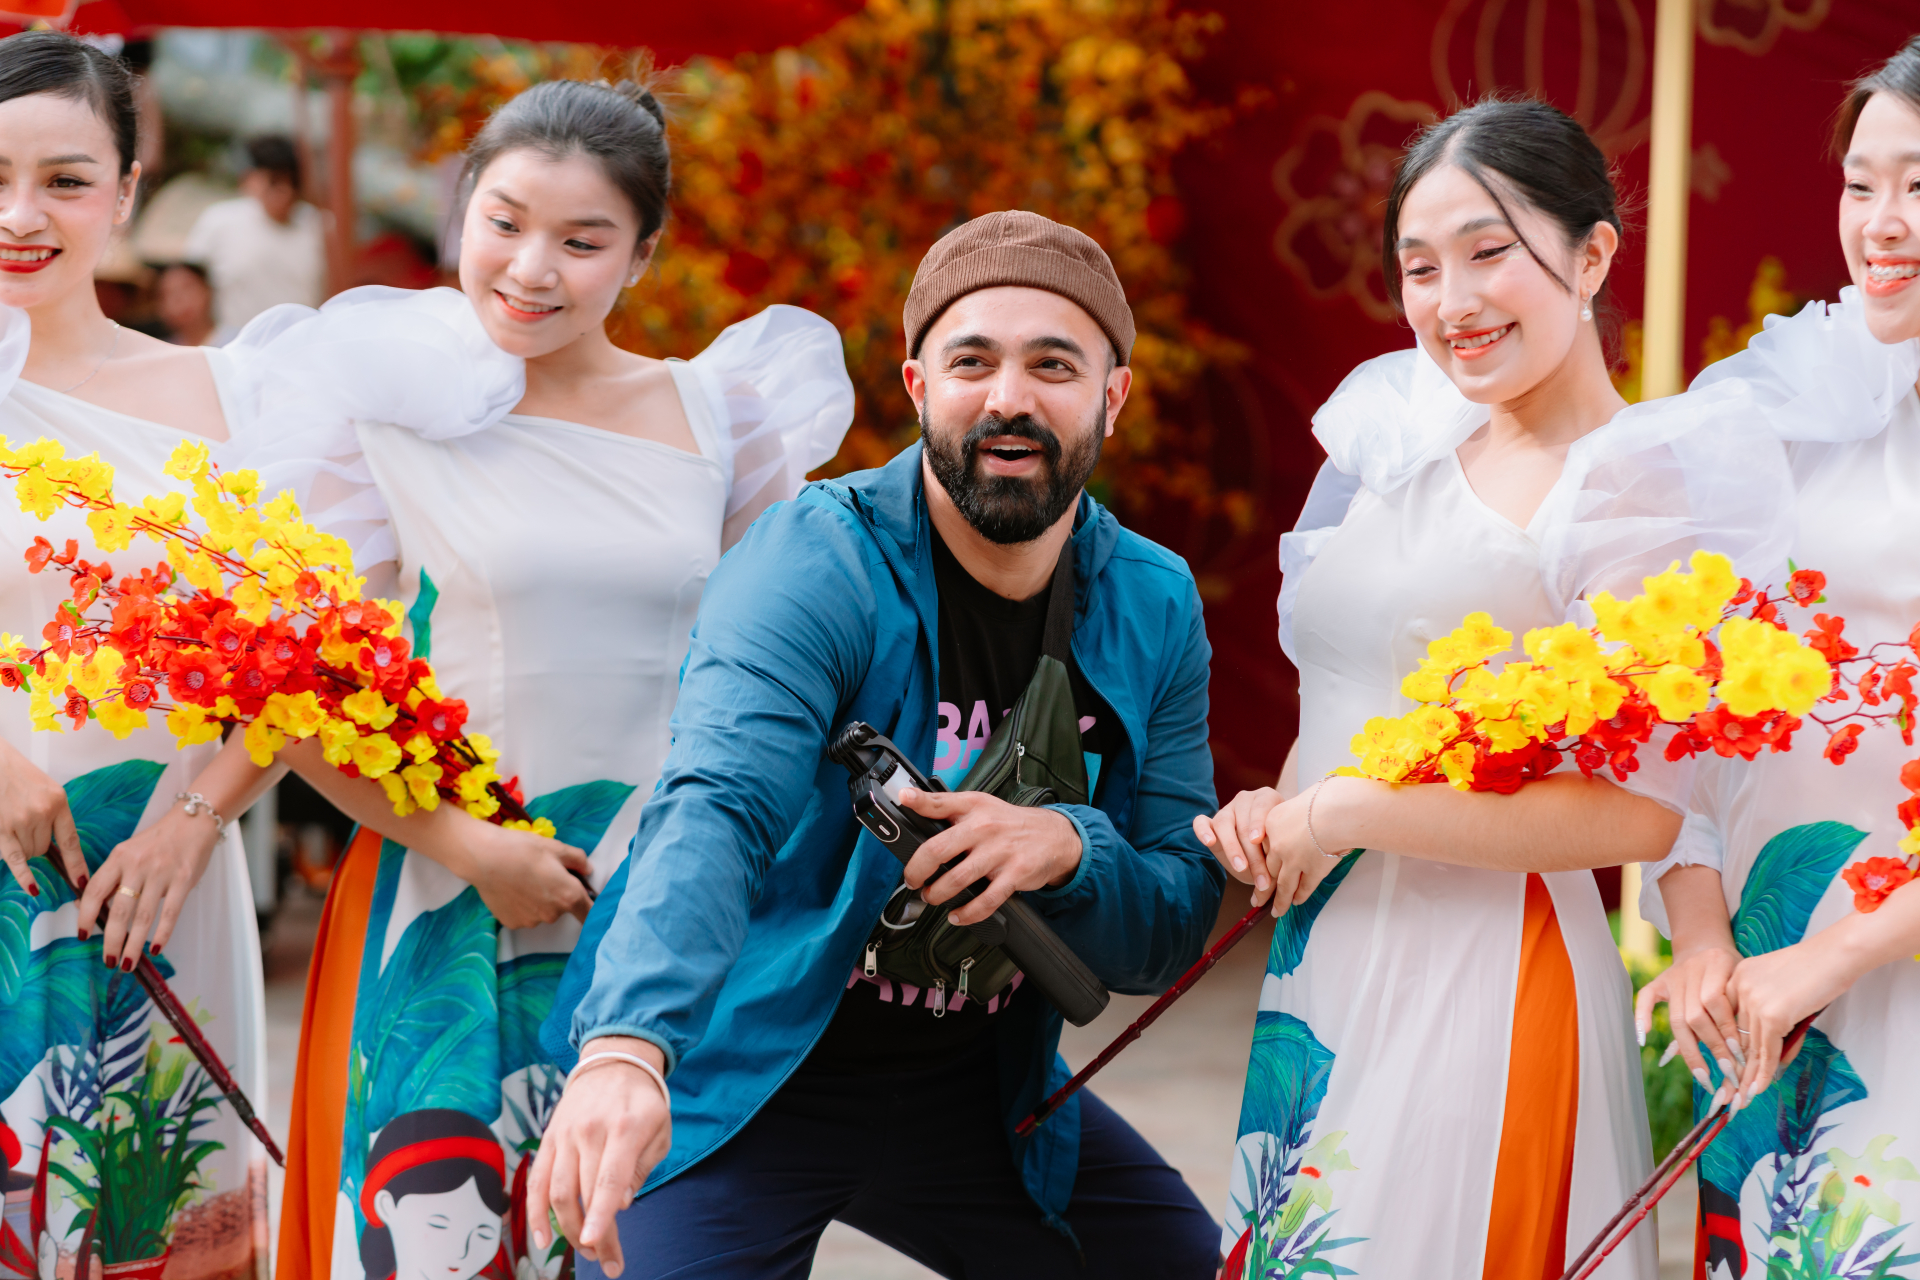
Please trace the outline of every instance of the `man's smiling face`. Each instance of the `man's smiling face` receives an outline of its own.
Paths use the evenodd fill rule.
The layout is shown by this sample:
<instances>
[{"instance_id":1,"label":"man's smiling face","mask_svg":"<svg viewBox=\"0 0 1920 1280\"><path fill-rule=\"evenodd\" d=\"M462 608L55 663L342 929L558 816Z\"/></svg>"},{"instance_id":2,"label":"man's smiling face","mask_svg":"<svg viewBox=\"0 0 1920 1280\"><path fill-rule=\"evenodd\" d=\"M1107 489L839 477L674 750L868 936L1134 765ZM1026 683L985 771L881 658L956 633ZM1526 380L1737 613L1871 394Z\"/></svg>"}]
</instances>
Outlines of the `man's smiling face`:
<instances>
[{"instance_id":1,"label":"man's smiling face","mask_svg":"<svg viewBox=\"0 0 1920 1280\"><path fill-rule=\"evenodd\" d=\"M917 359L907 362L907 382L919 408L926 461L967 522L986 539L1005 546L1037 539L1070 509L1096 464L1131 379L1128 370L1116 367L1112 343L1087 312L1061 295L1028 287L1002 286L966 293L944 312L926 332Z\"/></svg>"}]
</instances>

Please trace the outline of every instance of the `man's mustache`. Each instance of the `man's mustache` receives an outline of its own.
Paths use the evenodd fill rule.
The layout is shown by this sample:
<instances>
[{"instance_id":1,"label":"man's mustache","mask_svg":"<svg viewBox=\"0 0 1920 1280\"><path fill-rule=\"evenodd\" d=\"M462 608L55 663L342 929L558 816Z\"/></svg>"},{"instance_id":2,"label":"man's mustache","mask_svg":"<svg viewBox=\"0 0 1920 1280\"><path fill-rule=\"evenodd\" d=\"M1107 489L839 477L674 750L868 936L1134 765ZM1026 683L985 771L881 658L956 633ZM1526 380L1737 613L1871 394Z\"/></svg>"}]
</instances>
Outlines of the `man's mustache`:
<instances>
[{"instance_id":1,"label":"man's mustache","mask_svg":"<svg viewBox=\"0 0 1920 1280\"><path fill-rule=\"evenodd\" d=\"M987 440L999 438L1016 438L1028 440L1035 444L1045 456L1050 466L1058 465L1063 451L1058 436L1048 427L1029 414L1019 414L1009 419L994 414L980 419L967 432L961 443L961 454L970 459L975 458L981 445Z\"/></svg>"}]
</instances>

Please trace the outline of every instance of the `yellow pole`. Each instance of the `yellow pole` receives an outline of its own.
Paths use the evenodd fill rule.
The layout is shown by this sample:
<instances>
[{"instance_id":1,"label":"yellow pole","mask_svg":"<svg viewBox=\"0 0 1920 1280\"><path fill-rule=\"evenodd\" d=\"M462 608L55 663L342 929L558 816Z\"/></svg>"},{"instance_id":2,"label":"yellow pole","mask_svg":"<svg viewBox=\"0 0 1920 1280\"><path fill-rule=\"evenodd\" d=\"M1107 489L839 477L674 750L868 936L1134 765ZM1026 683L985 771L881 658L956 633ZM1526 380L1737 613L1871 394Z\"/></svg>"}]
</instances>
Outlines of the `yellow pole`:
<instances>
[{"instance_id":1,"label":"yellow pole","mask_svg":"<svg viewBox=\"0 0 1920 1280\"><path fill-rule=\"evenodd\" d=\"M1644 326L1643 399L1676 394L1684 388L1683 347L1688 206L1690 197L1691 117L1694 41L1694 0L1656 0Z\"/></svg>"},{"instance_id":2,"label":"yellow pole","mask_svg":"<svg viewBox=\"0 0 1920 1280\"><path fill-rule=\"evenodd\" d=\"M1639 913L1639 900L1643 882L1641 863L1628 863L1622 866L1620 916L1620 949L1622 953L1649 964L1657 958L1659 942L1656 927Z\"/></svg>"}]
</instances>

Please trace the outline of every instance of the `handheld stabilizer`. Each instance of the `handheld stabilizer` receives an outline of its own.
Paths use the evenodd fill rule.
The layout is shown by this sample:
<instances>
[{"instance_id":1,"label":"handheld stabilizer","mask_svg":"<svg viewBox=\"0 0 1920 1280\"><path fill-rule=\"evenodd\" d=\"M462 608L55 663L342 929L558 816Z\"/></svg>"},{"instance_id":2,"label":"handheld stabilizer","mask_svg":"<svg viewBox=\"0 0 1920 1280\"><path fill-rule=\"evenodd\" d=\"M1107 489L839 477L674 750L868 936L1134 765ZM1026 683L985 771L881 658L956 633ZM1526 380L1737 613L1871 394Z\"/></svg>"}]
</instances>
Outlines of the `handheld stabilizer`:
<instances>
[{"instance_id":1,"label":"handheld stabilizer","mask_svg":"<svg viewBox=\"0 0 1920 1280\"><path fill-rule=\"evenodd\" d=\"M856 817L864 827L905 865L924 842L950 824L922 816L898 803L901 790L908 785L927 792L946 789L922 775L891 741L864 722L854 722L845 727L829 748L829 757L850 771L849 785ZM1106 1007L1110 995L1102 983L1056 934L1037 911L1016 892L987 919L968 928L982 943L1000 946L1070 1023L1083 1027ZM978 885L968 887L945 905L956 907L978 895Z\"/></svg>"}]
</instances>

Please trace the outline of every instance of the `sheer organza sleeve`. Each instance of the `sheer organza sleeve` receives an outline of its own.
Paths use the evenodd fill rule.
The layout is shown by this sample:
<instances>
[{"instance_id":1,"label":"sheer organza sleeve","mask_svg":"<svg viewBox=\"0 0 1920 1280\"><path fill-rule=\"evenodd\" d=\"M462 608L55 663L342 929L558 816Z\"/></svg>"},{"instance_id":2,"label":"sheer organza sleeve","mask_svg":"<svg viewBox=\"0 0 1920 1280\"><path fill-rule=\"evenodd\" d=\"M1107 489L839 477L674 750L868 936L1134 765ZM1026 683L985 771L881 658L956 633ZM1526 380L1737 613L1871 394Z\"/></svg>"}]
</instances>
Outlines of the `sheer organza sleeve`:
<instances>
[{"instance_id":1,"label":"sheer organza sleeve","mask_svg":"<svg viewBox=\"0 0 1920 1280\"><path fill-rule=\"evenodd\" d=\"M1350 373L1313 418L1314 434L1327 453L1294 528L1280 539L1279 551L1282 585L1277 604L1280 648L1296 664L1292 619L1301 577L1344 521L1354 499L1363 488L1384 494L1399 487L1424 465L1454 449L1486 421L1489 410L1466 400L1418 346L1363 362Z\"/></svg>"},{"instance_id":2,"label":"sheer organza sleeve","mask_svg":"<svg viewBox=\"0 0 1920 1280\"><path fill-rule=\"evenodd\" d=\"M1792 483L1783 446L1759 425L1741 385L1727 383L1625 408L1610 423L1573 443L1560 480L1536 517L1544 583L1564 617L1587 625L1592 619L1586 600L1604 590L1624 600L1643 591L1643 580L1702 549L1728 556L1737 574L1762 584L1783 582L1792 531ZM1693 771L1690 761L1668 762L1662 756L1670 731L1660 731L1639 754L1641 768L1626 781L1627 788L1685 814Z\"/></svg>"},{"instance_id":3,"label":"sheer organza sleeve","mask_svg":"<svg viewBox=\"0 0 1920 1280\"><path fill-rule=\"evenodd\" d=\"M1868 331L1858 290L1850 286L1842 290L1839 303L1812 302L1793 317L1767 316L1764 328L1743 351L1707 367L1692 384L1696 391L1737 382L1742 388L1756 420L1781 441L1827 443L1869 438L1884 430L1894 410L1920 378L1920 338L1884 345Z\"/></svg>"},{"instance_id":4,"label":"sheer organza sleeve","mask_svg":"<svg viewBox=\"0 0 1920 1280\"><path fill-rule=\"evenodd\" d=\"M0 400L10 394L24 367L31 343L31 329L30 318L25 310L8 306L0 306ZM12 441L16 446L29 441Z\"/></svg>"},{"instance_id":5,"label":"sheer organza sleeve","mask_svg":"<svg viewBox=\"0 0 1920 1280\"><path fill-rule=\"evenodd\" d=\"M1288 660L1298 665L1294 645L1293 614L1301 577L1342 523L1362 484L1358 477L1341 471L1329 460L1322 464L1295 527L1279 539L1279 557L1282 580L1278 601L1279 645Z\"/></svg>"},{"instance_id":6,"label":"sheer organza sleeve","mask_svg":"<svg viewBox=\"0 0 1920 1280\"><path fill-rule=\"evenodd\" d=\"M257 469L266 493L292 489L309 519L348 541L362 570L398 556L387 509L363 456L356 423L377 422L403 426L435 441L471 434L498 423L524 397L524 362L492 344L464 295L448 287L417 291L371 286L347 291L315 309L289 304L271 309L249 323L225 349L253 407L250 419L218 453L223 467Z\"/></svg>"},{"instance_id":7,"label":"sheer organza sleeve","mask_svg":"<svg viewBox=\"0 0 1920 1280\"><path fill-rule=\"evenodd\" d=\"M775 502L796 496L808 472L833 458L852 420L855 402L839 331L825 319L798 306L776 305L728 328L688 364L698 375L718 431L722 462L728 469L729 496L721 546L730 547L760 513Z\"/></svg>"}]
</instances>

